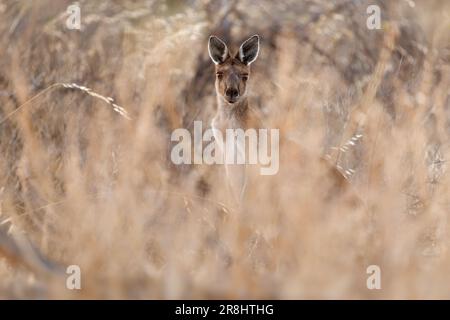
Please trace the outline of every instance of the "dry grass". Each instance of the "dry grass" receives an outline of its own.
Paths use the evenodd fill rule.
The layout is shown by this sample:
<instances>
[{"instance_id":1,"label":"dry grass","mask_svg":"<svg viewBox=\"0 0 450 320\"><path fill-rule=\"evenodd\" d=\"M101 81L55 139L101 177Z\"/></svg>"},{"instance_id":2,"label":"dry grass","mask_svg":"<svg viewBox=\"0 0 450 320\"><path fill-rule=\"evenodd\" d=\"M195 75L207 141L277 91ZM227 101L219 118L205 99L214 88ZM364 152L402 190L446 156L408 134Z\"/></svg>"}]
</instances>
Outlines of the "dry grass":
<instances>
[{"instance_id":1,"label":"dry grass","mask_svg":"<svg viewBox=\"0 0 450 320\"><path fill-rule=\"evenodd\" d=\"M366 8L370 1L287 1L277 4L267 1L230 2L205 1L82 1L82 31L67 30L64 13L71 1L6 1L0 2L0 172L0 298L288 298L450 298L450 264L449 243L450 181L448 170L450 123L450 8L447 1L377 1L382 8L383 30L369 31L366 27ZM206 41L212 32L236 43L254 33L262 35L260 58L254 63L250 92L254 107L259 109L268 127L281 128L280 172L271 178L252 174L248 197L240 210L229 202L220 168L204 166L174 166L169 159L171 131L180 127L191 128L195 118L209 123L215 108L212 64L207 56ZM318 158L327 154L347 177L365 205L355 207L344 194L329 195L330 186ZM68 291L60 267L76 264L82 269L82 291ZM367 265L380 265L382 272L382 290L366 289Z\"/></svg>"}]
</instances>

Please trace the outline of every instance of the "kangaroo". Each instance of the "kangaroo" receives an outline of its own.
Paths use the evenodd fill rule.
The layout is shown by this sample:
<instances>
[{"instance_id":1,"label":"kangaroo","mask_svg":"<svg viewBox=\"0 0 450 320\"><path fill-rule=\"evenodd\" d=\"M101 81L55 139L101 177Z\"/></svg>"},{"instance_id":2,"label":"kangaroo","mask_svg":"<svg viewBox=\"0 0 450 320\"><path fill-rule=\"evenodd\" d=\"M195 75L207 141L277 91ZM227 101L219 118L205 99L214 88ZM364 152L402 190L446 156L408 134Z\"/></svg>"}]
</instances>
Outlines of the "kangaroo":
<instances>
[{"instance_id":1,"label":"kangaroo","mask_svg":"<svg viewBox=\"0 0 450 320\"><path fill-rule=\"evenodd\" d=\"M211 125L216 142L223 153L229 152L224 145L220 144L221 139L217 136L219 131L225 137L225 129L241 129L256 128L260 126L259 118L250 107L247 97L247 86L250 75L250 66L258 57L260 45L259 36L254 35L242 43L237 52L233 54L222 40L214 36L210 36L208 48L210 58L215 63L215 85L217 100L217 113L212 120ZM317 162L324 177L324 186L326 185L328 190L323 193L326 200L338 195L349 193L349 199L352 203L361 204L359 197L353 193L349 182L336 166L323 157L312 160ZM240 204L244 198L247 181L245 164L235 165L225 164L226 176L231 193L235 201ZM302 158L301 151L296 141L286 141L286 143L291 142L291 147L284 151L290 153L292 158ZM246 154L245 145L240 145L240 141L237 141L237 152Z\"/></svg>"},{"instance_id":2,"label":"kangaroo","mask_svg":"<svg viewBox=\"0 0 450 320\"><path fill-rule=\"evenodd\" d=\"M215 66L215 86L217 98L217 115L212 119L211 126L213 130L216 142L220 141L217 136L219 131L225 136L225 129L240 129L255 128L257 125L257 120L255 116L251 114L247 97L247 85L250 75L250 65L258 58L260 40L258 35L254 35L242 43L237 53L232 54L225 43L220 39L214 36L210 36L208 48L209 55ZM245 164L225 164L226 175L231 192L235 200L240 203L244 196L247 181ZM238 141L237 146L237 153L245 153L244 147ZM227 151L224 146L219 144L219 149L225 154Z\"/></svg>"}]
</instances>

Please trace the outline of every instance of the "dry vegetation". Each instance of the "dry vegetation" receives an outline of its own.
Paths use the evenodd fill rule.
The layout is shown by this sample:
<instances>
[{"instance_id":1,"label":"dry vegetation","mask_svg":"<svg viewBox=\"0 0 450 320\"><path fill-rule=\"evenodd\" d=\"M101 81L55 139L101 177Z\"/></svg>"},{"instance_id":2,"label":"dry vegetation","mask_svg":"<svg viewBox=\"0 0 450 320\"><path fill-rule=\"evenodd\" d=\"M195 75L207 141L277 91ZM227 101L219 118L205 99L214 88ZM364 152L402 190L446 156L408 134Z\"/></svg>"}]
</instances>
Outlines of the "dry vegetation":
<instances>
[{"instance_id":1,"label":"dry vegetation","mask_svg":"<svg viewBox=\"0 0 450 320\"><path fill-rule=\"evenodd\" d=\"M1 0L0 11L0 298L351 298L450 298L450 198L450 177L448 171L450 124L450 7L448 1L330 1L326 0L296 1L81 1L82 31L67 30L64 13L71 0ZM169 159L171 131L180 127L192 128L194 118L209 123L215 108L213 67L206 50L208 35L215 34L236 43L257 32L262 38L260 57L252 66L251 101L260 111L268 127L281 128L280 173L272 177L252 176L246 201L239 210L228 201L219 168L203 166L173 166ZM344 194L329 195L330 187L317 159L327 154L347 177L364 204L356 207ZM64 266L78 264L82 271L82 291L66 290ZM382 7L383 30L366 29L366 7L374 2ZM382 291L366 289L366 266L378 264L382 271ZM130 120L111 103L92 93L110 96L128 111ZM90 92L63 83L93 88Z\"/></svg>"}]
</instances>

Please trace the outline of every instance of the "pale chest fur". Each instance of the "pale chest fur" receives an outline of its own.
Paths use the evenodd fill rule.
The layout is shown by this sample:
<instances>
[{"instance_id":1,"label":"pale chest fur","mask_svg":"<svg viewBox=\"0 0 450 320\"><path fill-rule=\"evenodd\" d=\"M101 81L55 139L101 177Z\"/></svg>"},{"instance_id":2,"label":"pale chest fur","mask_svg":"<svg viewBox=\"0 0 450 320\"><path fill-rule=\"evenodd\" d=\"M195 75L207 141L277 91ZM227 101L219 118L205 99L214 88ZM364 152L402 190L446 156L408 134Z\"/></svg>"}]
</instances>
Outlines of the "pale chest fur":
<instances>
[{"instance_id":1,"label":"pale chest fur","mask_svg":"<svg viewBox=\"0 0 450 320\"><path fill-rule=\"evenodd\" d=\"M235 144L229 144L228 140L225 144L224 138L227 136L227 129L233 129L231 130L241 129L246 130L248 125L248 109L247 102L244 101L245 104L237 106L233 109L227 108L228 106L219 105L217 114L212 120L211 125L218 149L219 151L225 159L227 154L232 151L228 148L233 148L240 156L245 158L245 142L240 140L235 140ZM227 179L233 195L236 200L241 201L244 194L246 183L245 165L230 165L225 163L225 168Z\"/></svg>"}]
</instances>

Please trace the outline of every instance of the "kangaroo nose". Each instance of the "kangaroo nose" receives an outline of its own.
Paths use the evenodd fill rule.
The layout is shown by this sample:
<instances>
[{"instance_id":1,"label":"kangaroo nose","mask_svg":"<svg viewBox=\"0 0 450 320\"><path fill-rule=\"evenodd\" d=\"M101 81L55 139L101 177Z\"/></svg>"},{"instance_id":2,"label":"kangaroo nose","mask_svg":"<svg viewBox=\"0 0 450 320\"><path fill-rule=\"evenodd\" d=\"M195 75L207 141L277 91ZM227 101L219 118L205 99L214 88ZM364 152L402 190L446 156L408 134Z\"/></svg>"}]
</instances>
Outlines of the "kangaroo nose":
<instances>
[{"instance_id":1,"label":"kangaroo nose","mask_svg":"<svg viewBox=\"0 0 450 320\"><path fill-rule=\"evenodd\" d=\"M238 97L239 93L237 89L233 88L228 88L226 91L226 96L233 99L237 97Z\"/></svg>"}]
</instances>

